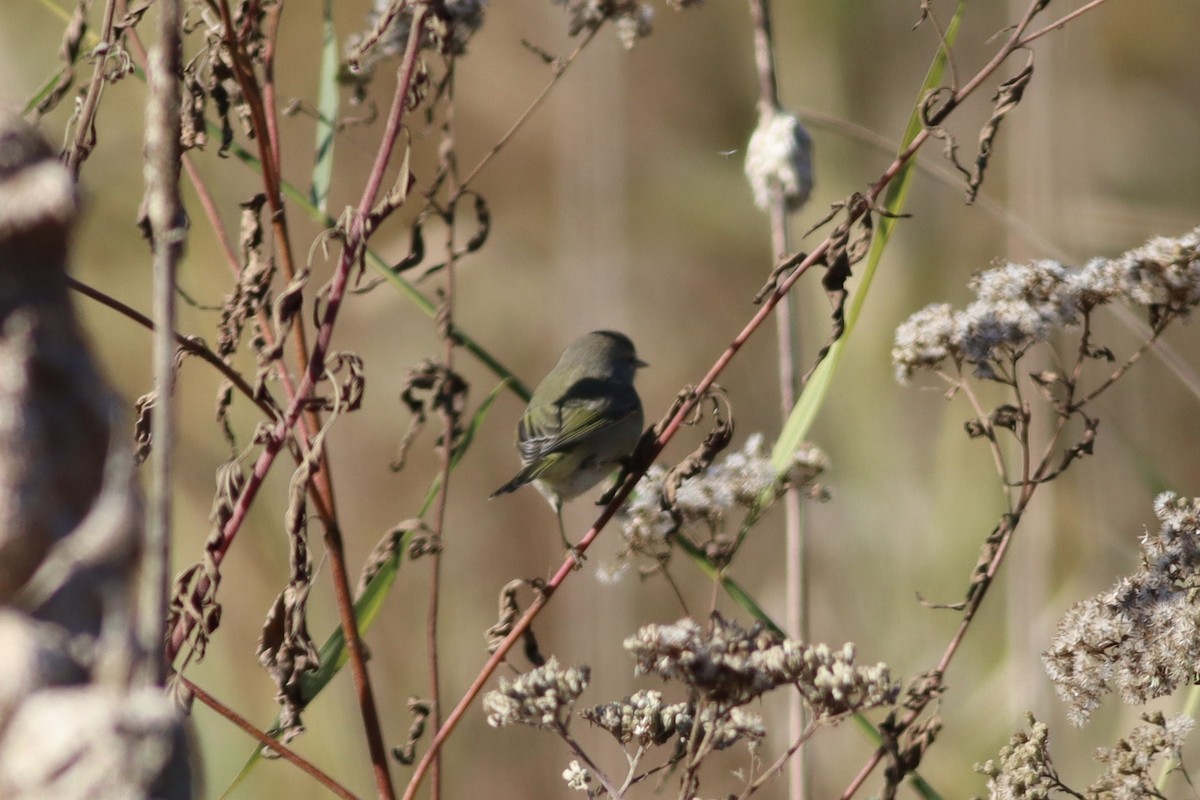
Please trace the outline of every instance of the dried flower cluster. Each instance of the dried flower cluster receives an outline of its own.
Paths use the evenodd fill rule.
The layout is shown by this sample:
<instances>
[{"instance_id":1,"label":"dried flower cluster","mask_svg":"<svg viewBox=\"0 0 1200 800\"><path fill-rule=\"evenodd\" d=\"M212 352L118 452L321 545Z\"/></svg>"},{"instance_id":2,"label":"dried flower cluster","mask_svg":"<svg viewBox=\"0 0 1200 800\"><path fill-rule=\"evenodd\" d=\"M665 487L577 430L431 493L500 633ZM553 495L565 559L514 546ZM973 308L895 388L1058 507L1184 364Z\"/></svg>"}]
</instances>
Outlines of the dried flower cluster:
<instances>
[{"instance_id":1,"label":"dried flower cluster","mask_svg":"<svg viewBox=\"0 0 1200 800\"><path fill-rule=\"evenodd\" d=\"M1200 499L1185 500L1167 491L1155 500L1155 512L1163 526L1157 534L1144 536L1141 568L1133 575L1122 579L1109 591L1071 606L1060 622L1057 635L1044 660L1049 675L1076 725L1084 723L1106 693L1117 689L1126 703L1142 703L1195 681L1195 665L1200 662L1200 530Z\"/></svg>"},{"instance_id":2,"label":"dried flower cluster","mask_svg":"<svg viewBox=\"0 0 1200 800\"><path fill-rule=\"evenodd\" d=\"M764 693L781 685L794 684L801 690L815 717L825 718L892 702L899 691L886 665L854 666L855 649L851 643L836 651L822 644L809 645L790 640L756 625L746 630L714 613L711 632L689 617L670 625L647 625L623 643L635 658L635 673L655 673L665 679L682 681L702 699L725 709L747 704Z\"/></svg>"},{"instance_id":3,"label":"dried flower cluster","mask_svg":"<svg viewBox=\"0 0 1200 800\"><path fill-rule=\"evenodd\" d=\"M998 760L991 760L975 767L976 771L988 776L988 791L990 800L1042 800L1061 788L1062 784L1051 761L1048 749L1048 729L1045 723L1039 722L1031 715L1027 715L1029 730L1018 730L1010 739L1009 743L1001 749Z\"/></svg>"},{"instance_id":4,"label":"dried flower cluster","mask_svg":"<svg viewBox=\"0 0 1200 800\"><path fill-rule=\"evenodd\" d=\"M1089 786L1085 794L1090 798L1122 800L1139 800L1143 798L1158 796L1155 777L1151 775L1151 768L1157 760L1168 757L1180 763L1183 741L1194 727L1195 721L1184 713L1167 719L1158 713L1151 715L1143 715L1144 724L1135 728L1128 737L1119 741L1112 749L1100 748L1095 756L1097 761L1107 765L1107 770L1099 779Z\"/></svg>"},{"instance_id":5,"label":"dried flower cluster","mask_svg":"<svg viewBox=\"0 0 1200 800\"><path fill-rule=\"evenodd\" d=\"M484 699L484 707L489 725L496 727L519 724L546 729L557 730L565 728L575 702L586 688L590 679L590 670L585 664L577 667L562 668L552 656L546 664L520 676L514 680L501 679L499 689L488 692Z\"/></svg>"},{"instance_id":6,"label":"dried flower cluster","mask_svg":"<svg viewBox=\"0 0 1200 800\"><path fill-rule=\"evenodd\" d=\"M1168 719L1161 714L1143 716L1144 722L1111 749L1101 748L1094 757L1107 767L1106 771L1083 792L1075 791L1063 784L1050 758L1047 726L1028 715L1029 729L1016 732L1000 753L998 758L976 766L977 771L988 776L988 795L991 800L1044 800L1053 796L1067 795L1087 800L1141 800L1148 797L1161 797L1151 772L1156 762L1165 757L1179 759L1183 741L1194 725L1192 718L1182 714Z\"/></svg>"},{"instance_id":7,"label":"dried flower cluster","mask_svg":"<svg viewBox=\"0 0 1200 800\"><path fill-rule=\"evenodd\" d=\"M747 741L752 747L767 734L760 716L739 707L723 711L712 704L702 707L697 725L695 701L663 705L661 692L642 690L621 701L604 704L579 712L583 718L606 730L622 745L636 744L642 751L678 739L684 749L695 732L715 750L725 749L741 741Z\"/></svg>"},{"instance_id":8,"label":"dried flower cluster","mask_svg":"<svg viewBox=\"0 0 1200 800\"><path fill-rule=\"evenodd\" d=\"M415 3L404 0L374 0L367 16L368 33L352 35L345 47L353 70L368 74L379 61L387 57L397 57L404 52L409 36ZM426 29L422 47L456 55L463 54L469 39L482 24L487 0L442 0L427 5L431 12L426 22Z\"/></svg>"},{"instance_id":9,"label":"dried flower cluster","mask_svg":"<svg viewBox=\"0 0 1200 800\"><path fill-rule=\"evenodd\" d=\"M584 30L591 31L598 29L606 20L613 20L618 40L626 49L632 49L637 41L652 34L653 10L648 4L634 0L551 0L555 4L564 6L570 16L568 35L575 36ZM666 0L677 11L699 4L702 0Z\"/></svg>"},{"instance_id":10,"label":"dried flower cluster","mask_svg":"<svg viewBox=\"0 0 1200 800\"><path fill-rule=\"evenodd\" d=\"M664 704L662 693L654 690L641 690L621 701L595 706L580 712L583 718L606 730L623 745L635 742L642 748L663 744L679 733L681 717L691 717L688 703Z\"/></svg>"},{"instance_id":11,"label":"dried flower cluster","mask_svg":"<svg viewBox=\"0 0 1200 800\"><path fill-rule=\"evenodd\" d=\"M813 186L812 147L811 137L795 115L774 108L770 113L761 114L757 126L748 143L744 171L752 189L756 205L763 210L769 209L778 191L789 211L797 211L807 202Z\"/></svg>"},{"instance_id":12,"label":"dried flower cluster","mask_svg":"<svg viewBox=\"0 0 1200 800\"><path fill-rule=\"evenodd\" d=\"M754 508L768 490L794 486L808 491L811 498L825 499L824 488L815 481L828 467L828 458L814 445L806 444L794 453L790 466L782 475L777 474L766 451L763 435L756 433L748 438L742 450L729 454L719 463L684 481L675 494L675 511L679 513L683 526L704 523L712 530L718 530L730 511L736 508L747 510ZM662 493L667 470L655 464L648 470L621 513L623 536L633 549L647 551L661 550L667 536L680 526L673 514L665 508Z\"/></svg>"},{"instance_id":13,"label":"dried flower cluster","mask_svg":"<svg viewBox=\"0 0 1200 800\"><path fill-rule=\"evenodd\" d=\"M915 313L897 329L892 356L897 380L906 384L918 370L938 368L945 359L972 365L980 377L995 378L997 363L1020 356L1025 350L1061 329L1079 324L1083 315L1100 305L1113 301L1146 308L1154 322L1189 313L1200 301L1200 228L1175 239L1159 238L1113 259L1095 259L1076 272L1048 260L1023 265L1005 264L979 274L970 282L977 299L964 310L955 312L948 304L933 304Z\"/></svg>"}]
</instances>

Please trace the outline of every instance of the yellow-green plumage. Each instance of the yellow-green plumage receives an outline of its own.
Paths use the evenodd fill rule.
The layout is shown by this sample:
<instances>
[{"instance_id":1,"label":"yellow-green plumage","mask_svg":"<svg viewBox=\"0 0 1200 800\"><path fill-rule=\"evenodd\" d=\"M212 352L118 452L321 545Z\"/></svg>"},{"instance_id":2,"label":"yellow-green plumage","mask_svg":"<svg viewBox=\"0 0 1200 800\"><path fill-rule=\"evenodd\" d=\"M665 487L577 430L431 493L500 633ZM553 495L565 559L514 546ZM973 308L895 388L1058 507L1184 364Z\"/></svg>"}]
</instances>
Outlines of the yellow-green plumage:
<instances>
[{"instance_id":1,"label":"yellow-green plumage","mask_svg":"<svg viewBox=\"0 0 1200 800\"><path fill-rule=\"evenodd\" d=\"M643 412L633 382L636 369L646 365L638 359L632 342L623 334L607 331L588 333L567 347L557 364L537 386L517 429L517 446L523 466L516 476L493 493L492 497L515 490L532 481L558 513L562 503L592 488L630 455L643 429Z\"/></svg>"}]
</instances>

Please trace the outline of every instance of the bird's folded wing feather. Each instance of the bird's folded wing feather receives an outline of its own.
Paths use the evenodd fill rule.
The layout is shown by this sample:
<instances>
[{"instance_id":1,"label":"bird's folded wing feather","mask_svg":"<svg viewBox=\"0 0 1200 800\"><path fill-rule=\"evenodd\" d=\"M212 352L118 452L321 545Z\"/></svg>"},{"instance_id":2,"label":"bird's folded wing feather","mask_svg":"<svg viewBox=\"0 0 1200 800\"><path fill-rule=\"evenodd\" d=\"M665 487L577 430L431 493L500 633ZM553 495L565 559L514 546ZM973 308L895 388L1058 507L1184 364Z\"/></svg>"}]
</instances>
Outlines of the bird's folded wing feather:
<instances>
[{"instance_id":1,"label":"bird's folded wing feather","mask_svg":"<svg viewBox=\"0 0 1200 800\"><path fill-rule=\"evenodd\" d=\"M639 404L637 396L631 393L628 397L590 398L586 399L569 397L557 406L545 407L530 411L519 423L518 447L523 460L527 463L551 453L564 450L604 429L619 423L638 410Z\"/></svg>"}]
</instances>

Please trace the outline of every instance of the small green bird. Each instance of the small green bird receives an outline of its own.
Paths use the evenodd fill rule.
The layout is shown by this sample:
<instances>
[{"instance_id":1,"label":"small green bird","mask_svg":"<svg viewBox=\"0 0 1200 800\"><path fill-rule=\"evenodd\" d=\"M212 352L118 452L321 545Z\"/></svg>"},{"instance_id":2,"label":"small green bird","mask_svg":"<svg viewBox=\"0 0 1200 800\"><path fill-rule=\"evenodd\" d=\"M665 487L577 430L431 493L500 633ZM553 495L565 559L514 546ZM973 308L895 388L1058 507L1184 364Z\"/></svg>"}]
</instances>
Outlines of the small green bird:
<instances>
[{"instance_id":1,"label":"small green bird","mask_svg":"<svg viewBox=\"0 0 1200 800\"><path fill-rule=\"evenodd\" d=\"M517 427L516 443L523 466L514 478L495 491L491 497L510 492L532 482L556 512L564 545L573 550L562 526L562 503L588 490L616 468L631 454L643 430L643 410L633 382L636 370L647 365L637 357L633 343L624 334L598 330L580 337L566 348L555 367L540 381Z\"/></svg>"}]
</instances>

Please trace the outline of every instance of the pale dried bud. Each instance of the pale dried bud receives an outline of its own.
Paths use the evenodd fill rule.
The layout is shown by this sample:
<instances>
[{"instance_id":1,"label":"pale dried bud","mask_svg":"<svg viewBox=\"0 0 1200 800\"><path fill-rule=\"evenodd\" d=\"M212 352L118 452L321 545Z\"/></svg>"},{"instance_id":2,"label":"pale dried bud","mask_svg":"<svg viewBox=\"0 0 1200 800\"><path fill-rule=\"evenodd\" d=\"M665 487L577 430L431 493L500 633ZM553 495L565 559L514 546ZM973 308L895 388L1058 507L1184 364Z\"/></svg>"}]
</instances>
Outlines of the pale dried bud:
<instances>
[{"instance_id":1,"label":"pale dried bud","mask_svg":"<svg viewBox=\"0 0 1200 800\"><path fill-rule=\"evenodd\" d=\"M796 116L775 108L770 113L761 115L757 127L749 140L744 170L753 192L756 205L764 211L769 208L777 193L781 196L788 211L797 211L808 201L813 185L812 152L811 138Z\"/></svg>"}]
</instances>

